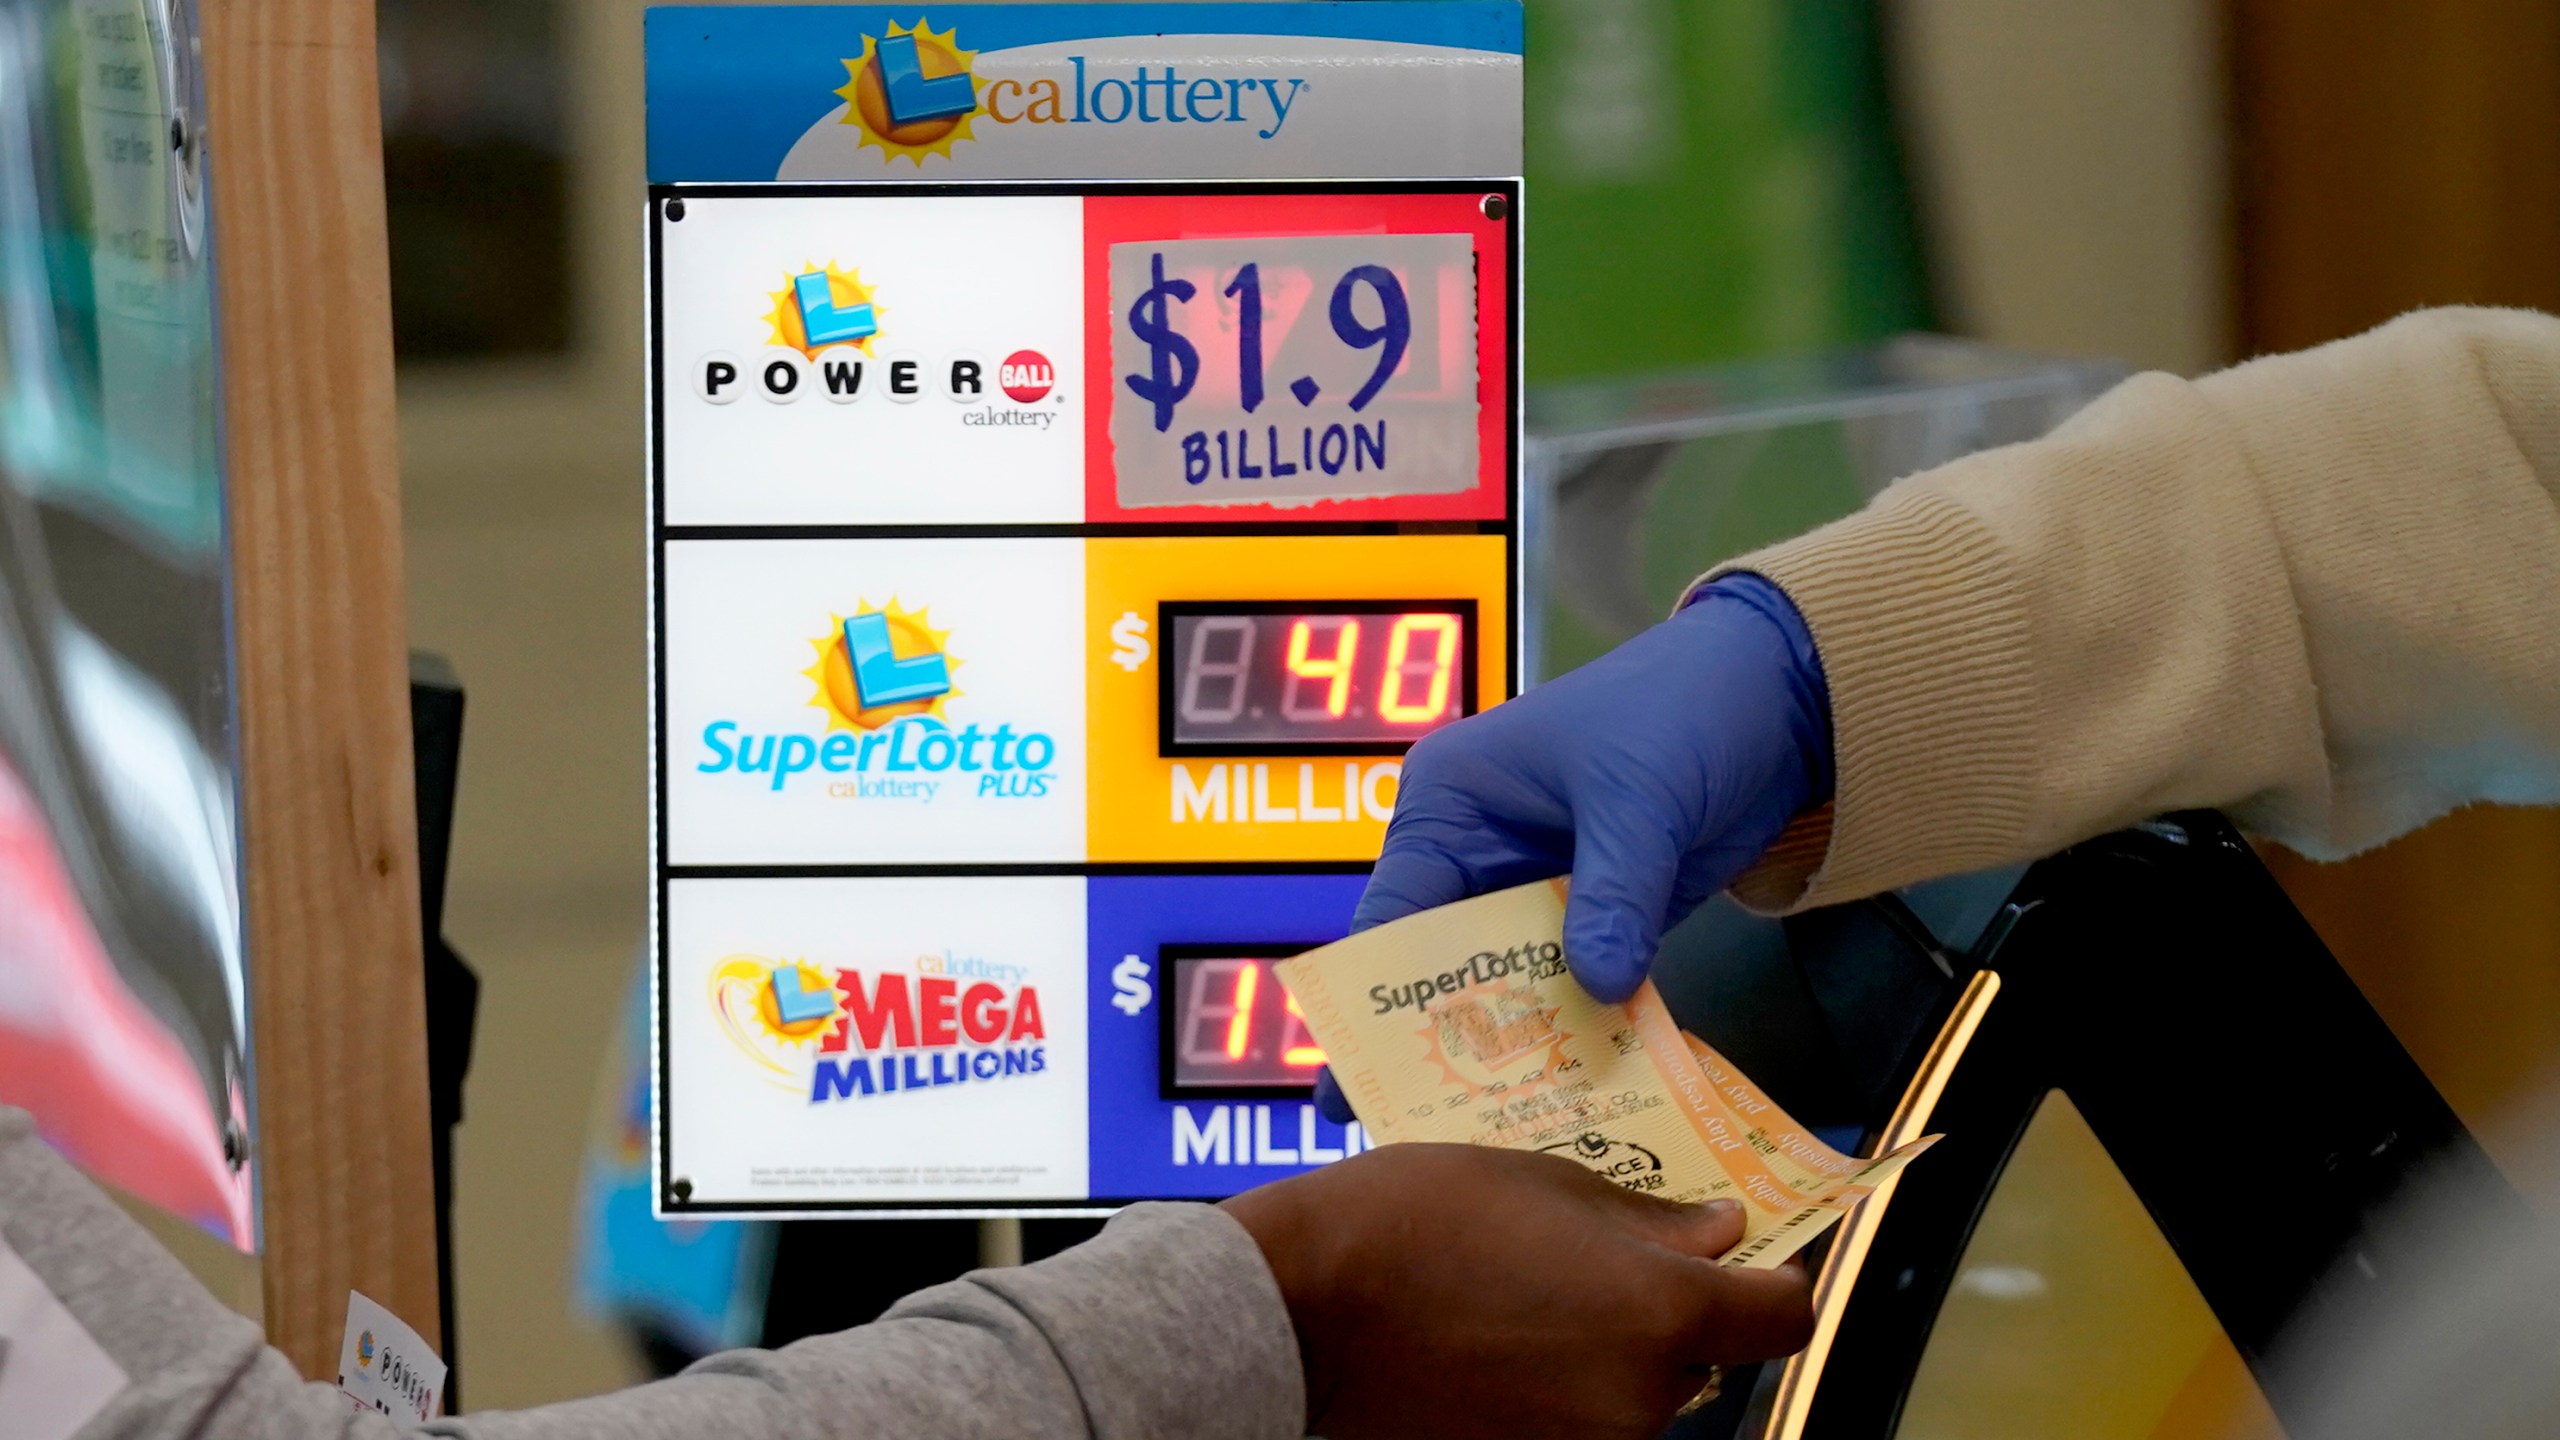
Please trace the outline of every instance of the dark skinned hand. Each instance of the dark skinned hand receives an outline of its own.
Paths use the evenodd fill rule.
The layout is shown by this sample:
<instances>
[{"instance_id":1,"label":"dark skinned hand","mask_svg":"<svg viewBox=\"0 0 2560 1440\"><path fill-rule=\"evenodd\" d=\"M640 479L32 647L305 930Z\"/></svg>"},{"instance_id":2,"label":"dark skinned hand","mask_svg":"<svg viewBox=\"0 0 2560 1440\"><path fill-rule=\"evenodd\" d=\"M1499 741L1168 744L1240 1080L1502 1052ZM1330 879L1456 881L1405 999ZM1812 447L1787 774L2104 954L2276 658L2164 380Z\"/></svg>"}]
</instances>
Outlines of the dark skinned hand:
<instances>
[{"instance_id":1,"label":"dark skinned hand","mask_svg":"<svg viewBox=\"0 0 2560 1440\"><path fill-rule=\"evenodd\" d=\"M1558 1156L1459 1145L1392 1144L1223 1202L1263 1251L1294 1320L1308 1389L1307 1431L1330 1440L1428 1440L1432 1436L1633 1440L1657 1435L1707 1380L1710 1366L1767 1359L1800 1349L1812 1331L1809 1283L1799 1267L1747 1272L1714 1263L1743 1233L1739 1212L1728 1203L1684 1206L1627 1191Z\"/></svg>"}]
</instances>

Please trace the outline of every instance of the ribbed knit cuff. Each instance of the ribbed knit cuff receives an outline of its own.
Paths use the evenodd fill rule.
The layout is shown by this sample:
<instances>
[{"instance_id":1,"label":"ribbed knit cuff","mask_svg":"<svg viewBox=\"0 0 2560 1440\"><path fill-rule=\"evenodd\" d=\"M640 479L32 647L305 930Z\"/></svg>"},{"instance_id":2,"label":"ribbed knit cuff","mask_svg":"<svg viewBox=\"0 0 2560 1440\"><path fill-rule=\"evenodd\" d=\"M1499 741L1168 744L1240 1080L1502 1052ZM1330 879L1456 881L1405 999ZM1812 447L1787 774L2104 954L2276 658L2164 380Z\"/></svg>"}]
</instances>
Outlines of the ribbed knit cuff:
<instances>
[{"instance_id":1,"label":"ribbed knit cuff","mask_svg":"<svg viewBox=\"0 0 2560 1440\"><path fill-rule=\"evenodd\" d=\"M2033 696L2025 596L1991 531L1964 505L1928 489L1891 491L1868 509L1788 542L1739 558L1701 579L1742 570L1764 576L1788 594L1813 634L1830 690L1836 787L1823 844L1825 812L1808 812L1733 888L1754 909L1780 913L1853 899L1924 879L1994 864L2015 852L2031 816Z\"/></svg>"},{"instance_id":2,"label":"ribbed knit cuff","mask_svg":"<svg viewBox=\"0 0 2560 1440\"><path fill-rule=\"evenodd\" d=\"M1831 848L1835 806L1828 802L1799 814L1750 868L1728 887L1734 898L1748 910L1767 915L1785 914L1803 904L1810 881L1820 871Z\"/></svg>"}]
</instances>

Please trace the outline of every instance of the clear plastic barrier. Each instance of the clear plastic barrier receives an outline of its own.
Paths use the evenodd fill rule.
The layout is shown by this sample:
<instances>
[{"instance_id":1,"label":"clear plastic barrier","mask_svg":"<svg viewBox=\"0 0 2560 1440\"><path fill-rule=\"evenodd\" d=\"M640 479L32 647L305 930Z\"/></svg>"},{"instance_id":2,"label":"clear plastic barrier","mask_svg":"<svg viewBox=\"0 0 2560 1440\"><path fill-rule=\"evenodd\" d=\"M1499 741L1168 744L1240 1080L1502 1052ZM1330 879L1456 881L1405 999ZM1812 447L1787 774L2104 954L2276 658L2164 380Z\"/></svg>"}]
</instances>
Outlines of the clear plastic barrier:
<instances>
[{"instance_id":1,"label":"clear plastic barrier","mask_svg":"<svg viewBox=\"0 0 2560 1440\"><path fill-rule=\"evenodd\" d=\"M246 983L243 961L212 272L207 234L193 4L183 0L0 0L0 1103L29 1109L48 1141L98 1177L246 1249L254 1246Z\"/></svg>"},{"instance_id":2,"label":"clear plastic barrier","mask_svg":"<svg viewBox=\"0 0 2560 1440\"><path fill-rule=\"evenodd\" d=\"M1558 385L1532 391L1527 403L1528 674L1537 679L1578 665L1662 618L1701 569L1849 512L1896 479L1985 448L2041 436L2128 372L2113 363L2047 359L1946 337L1914 335L1862 349L1634 378Z\"/></svg>"}]
</instances>

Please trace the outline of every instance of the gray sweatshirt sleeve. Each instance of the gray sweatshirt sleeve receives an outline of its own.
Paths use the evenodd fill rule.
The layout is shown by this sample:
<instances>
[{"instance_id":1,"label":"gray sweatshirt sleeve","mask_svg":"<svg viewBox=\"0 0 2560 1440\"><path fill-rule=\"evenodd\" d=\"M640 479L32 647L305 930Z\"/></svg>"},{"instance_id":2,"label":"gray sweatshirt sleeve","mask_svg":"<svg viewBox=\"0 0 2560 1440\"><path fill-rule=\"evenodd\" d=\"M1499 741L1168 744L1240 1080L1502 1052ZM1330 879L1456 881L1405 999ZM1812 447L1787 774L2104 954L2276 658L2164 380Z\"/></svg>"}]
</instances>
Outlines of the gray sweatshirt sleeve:
<instances>
[{"instance_id":1,"label":"gray sweatshirt sleeve","mask_svg":"<svg viewBox=\"0 0 2560 1440\"><path fill-rule=\"evenodd\" d=\"M943 1437L1181 1437L1185 1440L1290 1440L1303 1434L1303 1389L1294 1331L1274 1281L1251 1238L1225 1212L1199 1205L1140 1205L1123 1212L1092 1242L1037 1265L980 1273L907 1297L877 1323L774 1350L715 1355L675 1378L589 1400L435 1422L432 1433L483 1440L647 1440L735 1434L748 1440L939 1440ZM250 1323L222 1307L123 1214L36 1137L25 1113L0 1106L0 1236L130 1377L130 1384L82 1431L81 1440L390 1440L396 1429L379 1415L357 1413L331 1385L305 1383Z\"/></svg>"}]
</instances>

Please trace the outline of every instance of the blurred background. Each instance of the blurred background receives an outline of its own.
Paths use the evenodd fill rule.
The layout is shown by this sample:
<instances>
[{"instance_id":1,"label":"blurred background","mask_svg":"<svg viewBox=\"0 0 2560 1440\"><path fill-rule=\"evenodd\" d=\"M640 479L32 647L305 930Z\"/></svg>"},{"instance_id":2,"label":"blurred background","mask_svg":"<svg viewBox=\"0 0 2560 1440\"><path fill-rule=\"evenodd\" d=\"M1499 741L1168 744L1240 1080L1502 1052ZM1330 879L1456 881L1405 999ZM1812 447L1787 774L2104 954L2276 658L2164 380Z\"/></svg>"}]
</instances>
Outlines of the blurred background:
<instances>
[{"instance_id":1,"label":"blurred background","mask_svg":"<svg viewBox=\"0 0 2560 1440\"><path fill-rule=\"evenodd\" d=\"M2415 305L2472 301L2560 308L2560 6L2511 0L1529 0L1529 367L1535 383L1796 354L1922 329L2184 373L2349 334ZM475 1410L591 1394L645 1373L632 1343L573 1303L573 1218L588 1135L626 1099L607 1074L646 920L641 307L641 0L381 0L379 36L413 646L448 656L471 697L444 929L484 983L465 1122L455 1136L456 1306ZM2454 1105L2497 1153L2522 1131L2513 1109L2560 1043L2560 821L2547 813L2477 811L2342 868L2276 861L2290 890Z\"/></svg>"}]
</instances>

